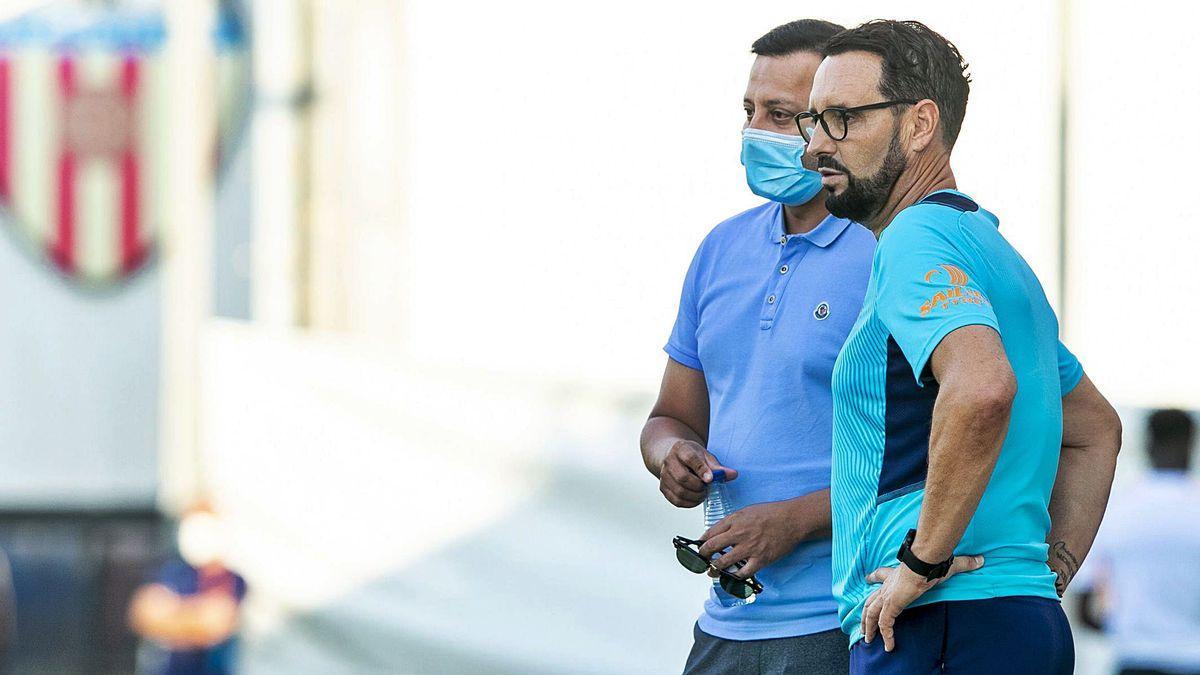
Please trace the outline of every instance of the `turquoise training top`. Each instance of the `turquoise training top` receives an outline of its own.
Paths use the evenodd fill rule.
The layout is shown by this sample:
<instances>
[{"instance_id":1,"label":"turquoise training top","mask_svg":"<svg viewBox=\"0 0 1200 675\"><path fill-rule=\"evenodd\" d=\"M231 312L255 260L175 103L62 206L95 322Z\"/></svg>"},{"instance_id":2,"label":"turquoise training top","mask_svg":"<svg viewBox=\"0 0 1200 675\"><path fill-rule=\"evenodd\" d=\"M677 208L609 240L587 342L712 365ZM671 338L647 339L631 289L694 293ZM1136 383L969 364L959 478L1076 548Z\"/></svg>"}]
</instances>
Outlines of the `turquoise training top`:
<instances>
[{"instance_id":1,"label":"turquoise training top","mask_svg":"<svg viewBox=\"0 0 1200 675\"><path fill-rule=\"evenodd\" d=\"M1055 577L1047 565L1048 504L1057 469L1062 436L1062 398L1083 376L1078 360L1058 341L1058 322L1033 271L998 231L998 219L959 191L938 191L899 213L880 238L862 310L836 362L833 374L834 411L832 480L834 589L843 630L856 642L861 637L860 618L865 600L877 586L864 579L876 567L897 565L895 555L909 529L916 526L924 493L932 413L938 387L927 367L933 351L947 334L966 325L984 325L998 331L1018 383L1010 423L994 473L955 553L984 555L986 564L977 571L956 575L925 594L913 604L1022 595L1056 598Z\"/></svg>"}]
</instances>

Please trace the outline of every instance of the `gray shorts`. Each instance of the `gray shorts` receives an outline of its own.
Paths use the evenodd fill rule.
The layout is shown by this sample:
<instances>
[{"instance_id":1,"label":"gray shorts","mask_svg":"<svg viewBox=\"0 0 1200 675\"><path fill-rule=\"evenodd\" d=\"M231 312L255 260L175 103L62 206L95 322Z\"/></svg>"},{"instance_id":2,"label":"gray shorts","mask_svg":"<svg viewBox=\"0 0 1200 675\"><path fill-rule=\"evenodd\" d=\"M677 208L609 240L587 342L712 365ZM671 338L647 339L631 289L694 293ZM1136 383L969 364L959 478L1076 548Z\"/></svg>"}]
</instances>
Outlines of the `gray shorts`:
<instances>
[{"instance_id":1,"label":"gray shorts","mask_svg":"<svg viewBox=\"0 0 1200 675\"><path fill-rule=\"evenodd\" d=\"M789 638L740 641L722 639L703 632L697 625L694 629L694 644L683 671L684 675L846 675L849 671L849 648L847 636L839 629Z\"/></svg>"}]
</instances>

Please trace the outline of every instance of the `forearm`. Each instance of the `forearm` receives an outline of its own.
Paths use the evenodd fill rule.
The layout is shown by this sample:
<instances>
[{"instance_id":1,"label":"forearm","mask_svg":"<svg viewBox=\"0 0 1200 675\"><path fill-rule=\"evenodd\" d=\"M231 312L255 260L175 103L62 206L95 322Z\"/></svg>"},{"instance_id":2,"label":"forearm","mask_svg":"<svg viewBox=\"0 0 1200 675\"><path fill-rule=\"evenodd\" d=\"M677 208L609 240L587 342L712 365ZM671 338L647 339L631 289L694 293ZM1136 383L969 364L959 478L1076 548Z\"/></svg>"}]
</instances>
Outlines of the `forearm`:
<instances>
[{"instance_id":1,"label":"forearm","mask_svg":"<svg viewBox=\"0 0 1200 675\"><path fill-rule=\"evenodd\" d=\"M216 643L236 624L236 604L232 601L213 600L208 598L183 598L161 592L143 593L135 599L131 613L131 625L140 634L150 639L166 644L187 648L207 646Z\"/></svg>"},{"instance_id":2,"label":"forearm","mask_svg":"<svg viewBox=\"0 0 1200 675\"><path fill-rule=\"evenodd\" d=\"M758 570L788 555L800 544L806 541L828 537L830 533L830 490L826 489L789 499L753 504L737 510L710 528L701 537L705 542L700 551L702 555L708 556L732 547L727 553L732 560L746 560L745 574L752 575Z\"/></svg>"},{"instance_id":3,"label":"forearm","mask_svg":"<svg viewBox=\"0 0 1200 675\"><path fill-rule=\"evenodd\" d=\"M795 523L795 543L800 543L807 540L829 538L832 533L830 489L826 489L800 496L786 501L791 513L790 522Z\"/></svg>"},{"instance_id":4,"label":"forearm","mask_svg":"<svg viewBox=\"0 0 1200 675\"><path fill-rule=\"evenodd\" d=\"M1049 507L1051 527L1047 540L1049 546L1048 563L1057 576L1056 587L1061 596L1091 548L1105 511L1115 470L1119 438L1118 433L1111 443L1085 448L1063 446L1058 471Z\"/></svg>"},{"instance_id":5,"label":"forearm","mask_svg":"<svg viewBox=\"0 0 1200 675\"><path fill-rule=\"evenodd\" d=\"M1049 506L1051 525L1047 540L1049 546L1048 563L1057 576L1056 587L1061 596L1091 548L1107 505L1121 442L1121 422L1116 412L1085 374L1074 388L1063 399L1063 439L1056 478Z\"/></svg>"},{"instance_id":6,"label":"forearm","mask_svg":"<svg viewBox=\"0 0 1200 675\"><path fill-rule=\"evenodd\" d=\"M651 416L644 425L640 439L641 451L646 468L656 477L660 477L663 462L672 447L680 441L692 441L704 445L705 441L698 433L685 423L671 416Z\"/></svg>"},{"instance_id":7,"label":"forearm","mask_svg":"<svg viewBox=\"0 0 1200 675\"><path fill-rule=\"evenodd\" d=\"M947 559L953 552L975 512L993 472L1006 433L1011 411L1011 395L1002 387L997 393L988 395L963 394L967 389L948 391L944 387L936 402L933 413L926 484L917 529L917 536L912 547L913 553L923 560L933 562Z\"/></svg>"}]
</instances>

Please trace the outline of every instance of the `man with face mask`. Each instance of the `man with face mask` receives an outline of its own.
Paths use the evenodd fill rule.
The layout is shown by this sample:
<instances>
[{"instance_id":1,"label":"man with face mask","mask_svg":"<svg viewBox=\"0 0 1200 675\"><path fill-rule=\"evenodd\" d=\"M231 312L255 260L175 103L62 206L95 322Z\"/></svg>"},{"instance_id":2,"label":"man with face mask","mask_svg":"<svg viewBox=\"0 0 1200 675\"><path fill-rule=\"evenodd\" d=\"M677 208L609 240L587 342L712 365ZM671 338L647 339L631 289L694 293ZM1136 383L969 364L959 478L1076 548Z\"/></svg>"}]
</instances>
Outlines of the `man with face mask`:
<instances>
[{"instance_id":1,"label":"man with face mask","mask_svg":"<svg viewBox=\"0 0 1200 675\"><path fill-rule=\"evenodd\" d=\"M806 107L822 43L842 28L825 21L801 20L778 27L753 43L755 58L744 99L746 114L741 156L750 190L769 201L718 224L701 244L686 275L678 315L665 351L669 354L659 397L642 432L641 447L646 466L660 480L660 492L675 506L688 509L703 503L714 470L724 469L734 512L703 534L699 554L706 559L729 548L722 559L747 563L735 575L756 577L763 587L753 603L727 607L713 591L694 629L695 643L685 668L688 673L845 673L848 661L846 638L840 633L831 588L830 534L831 370L837 354L860 309L875 241L867 230L849 220L830 216L823 205L815 165L803 158L805 144L793 118Z\"/></svg>"},{"instance_id":2,"label":"man with face mask","mask_svg":"<svg viewBox=\"0 0 1200 675\"><path fill-rule=\"evenodd\" d=\"M1058 322L1034 273L998 230L998 219L957 188L949 159L965 114L970 81L958 50L949 41L918 22L874 21L830 38L814 80L810 110L798 118L821 173L830 213L862 222L879 237L864 307L834 367L833 515L835 588L843 627L852 640L851 673L1071 673L1074 657L1070 630L1058 599L1091 546L1106 505L1121 437L1118 416L1058 339Z\"/></svg>"}]
</instances>

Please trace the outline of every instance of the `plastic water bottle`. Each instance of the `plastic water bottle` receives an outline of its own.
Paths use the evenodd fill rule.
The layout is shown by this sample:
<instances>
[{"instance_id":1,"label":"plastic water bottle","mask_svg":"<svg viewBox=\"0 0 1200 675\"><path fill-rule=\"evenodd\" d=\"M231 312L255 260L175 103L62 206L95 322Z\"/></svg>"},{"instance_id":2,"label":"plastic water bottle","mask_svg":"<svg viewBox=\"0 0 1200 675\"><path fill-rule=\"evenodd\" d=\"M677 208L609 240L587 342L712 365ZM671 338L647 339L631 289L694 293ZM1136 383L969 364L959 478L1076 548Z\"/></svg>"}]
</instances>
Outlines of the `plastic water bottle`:
<instances>
[{"instance_id":1,"label":"plastic water bottle","mask_svg":"<svg viewBox=\"0 0 1200 675\"><path fill-rule=\"evenodd\" d=\"M724 470L717 469L712 471L712 480L708 487L704 510L706 528L710 528L735 510L729 496ZM721 587L719 578L713 578L713 591L719 604L726 607L734 607L748 604L754 601L756 596L752 595L746 599L739 598L728 593ZM737 569L740 565L735 564L730 566ZM722 553L726 552L731 549L727 548Z\"/></svg>"}]
</instances>

